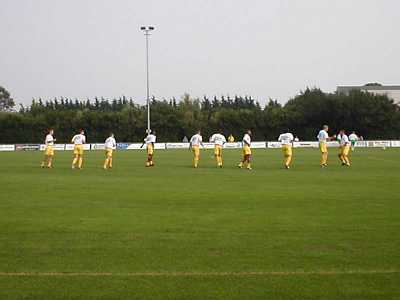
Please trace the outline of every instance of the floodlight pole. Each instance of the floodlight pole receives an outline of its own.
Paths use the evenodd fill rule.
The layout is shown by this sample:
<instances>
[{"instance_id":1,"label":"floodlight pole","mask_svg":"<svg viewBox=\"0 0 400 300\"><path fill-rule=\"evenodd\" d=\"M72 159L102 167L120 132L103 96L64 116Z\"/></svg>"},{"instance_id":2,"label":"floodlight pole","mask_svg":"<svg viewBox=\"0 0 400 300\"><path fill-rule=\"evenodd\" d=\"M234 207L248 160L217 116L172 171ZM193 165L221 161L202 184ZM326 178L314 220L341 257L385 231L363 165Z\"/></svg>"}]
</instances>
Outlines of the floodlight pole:
<instances>
[{"instance_id":1,"label":"floodlight pole","mask_svg":"<svg viewBox=\"0 0 400 300\"><path fill-rule=\"evenodd\" d=\"M147 102L147 133L150 134L151 127L150 124L150 97L149 78L149 40L150 32L154 30L154 27L150 26L142 26L140 29L143 31L146 38L146 82Z\"/></svg>"}]
</instances>

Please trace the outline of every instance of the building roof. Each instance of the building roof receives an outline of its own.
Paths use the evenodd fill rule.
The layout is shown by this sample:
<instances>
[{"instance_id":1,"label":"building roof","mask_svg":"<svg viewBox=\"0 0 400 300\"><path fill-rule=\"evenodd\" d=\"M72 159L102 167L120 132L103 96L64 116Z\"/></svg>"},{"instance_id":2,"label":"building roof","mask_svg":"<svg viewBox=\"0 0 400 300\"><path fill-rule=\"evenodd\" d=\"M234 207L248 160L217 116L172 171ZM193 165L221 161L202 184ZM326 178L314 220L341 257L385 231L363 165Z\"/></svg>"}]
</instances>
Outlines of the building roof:
<instances>
[{"instance_id":1,"label":"building roof","mask_svg":"<svg viewBox=\"0 0 400 300\"><path fill-rule=\"evenodd\" d=\"M338 86L337 89L338 91L342 91L361 90L375 90L373 91L382 90L386 91L393 90L400 90L400 85L385 85L367 86L363 85L365 86Z\"/></svg>"}]
</instances>

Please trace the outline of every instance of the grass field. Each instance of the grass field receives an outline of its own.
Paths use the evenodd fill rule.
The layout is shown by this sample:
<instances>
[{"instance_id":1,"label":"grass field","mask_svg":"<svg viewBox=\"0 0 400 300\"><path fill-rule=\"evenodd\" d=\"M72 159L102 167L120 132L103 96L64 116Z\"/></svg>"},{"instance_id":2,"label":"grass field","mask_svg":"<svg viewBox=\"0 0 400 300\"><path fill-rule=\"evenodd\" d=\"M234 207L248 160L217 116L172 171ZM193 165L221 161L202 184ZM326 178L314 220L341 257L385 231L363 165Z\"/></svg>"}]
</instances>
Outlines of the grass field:
<instances>
[{"instance_id":1,"label":"grass field","mask_svg":"<svg viewBox=\"0 0 400 300\"><path fill-rule=\"evenodd\" d=\"M339 167L335 148L330 152L330 166L326 169L319 169L319 150L296 149L294 167L284 171L279 150L254 150L253 172L235 168L240 154L240 150L225 150L225 169L215 169L211 151L203 151L200 169L191 169L191 153L185 150L157 151L155 168L144 168L144 152L122 151L115 154L114 170L102 171L103 151L87 152L84 170L70 170L71 152L56 152L55 168L51 170L39 168L42 152L0 153L0 299L326 299L400 299L400 150L358 149L352 156L352 168Z\"/></svg>"}]
</instances>

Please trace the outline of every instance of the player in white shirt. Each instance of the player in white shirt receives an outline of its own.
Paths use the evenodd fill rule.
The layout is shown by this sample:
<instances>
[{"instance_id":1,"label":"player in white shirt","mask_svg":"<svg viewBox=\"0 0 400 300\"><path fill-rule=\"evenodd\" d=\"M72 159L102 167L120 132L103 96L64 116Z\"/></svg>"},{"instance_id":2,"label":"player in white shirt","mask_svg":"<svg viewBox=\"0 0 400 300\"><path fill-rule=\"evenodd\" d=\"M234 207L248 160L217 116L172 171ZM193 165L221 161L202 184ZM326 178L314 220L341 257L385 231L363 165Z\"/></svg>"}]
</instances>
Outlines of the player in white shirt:
<instances>
[{"instance_id":1,"label":"player in white shirt","mask_svg":"<svg viewBox=\"0 0 400 300\"><path fill-rule=\"evenodd\" d=\"M144 140L143 145L142 143L141 149L146 143L147 156L146 167L153 167L154 165L153 159L154 153L154 145L156 142L156 132L150 130L150 131Z\"/></svg>"},{"instance_id":2,"label":"player in white shirt","mask_svg":"<svg viewBox=\"0 0 400 300\"><path fill-rule=\"evenodd\" d=\"M72 164L72 169L76 169L75 168L77 165L78 169L82 169L83 159L83 155L84 151L83 146L86 142L86 138L84 134L84 130L81 129L79 133L74 136L71 141L74 145L74 151L73 149L74 158Z\"/></svg>"},{"instance_id":3,"label":"player in white shirt","mask_svg":"<svg viewBox=\"0 0 400 300\"><path fill-rule=\"evenodd\" d=\"M340 138L341 136L340 143L340 149L339 158L342 163L342 166L350 166L351 164L350 165L349 155L351 143L348 136L346 134L345 130L342 129L340 132Z\"/></svg>"},{"instance_id":4,"label":"player in white shirt","mask_svg":"<svg viewBox=\"0 0 400 300\"><path fill-rule=\"evenodd\" d=\"M105 170L110 169L112 168L113 158L113 152L116 148L116 141L112 132L109 137L105 140L105 155L106 157L103 167Z\"/></svg>"},{"instance_id":5,"label":"player in white shirt","mask_svg":"<svg viewBox=\"0 0 400 300\"><path fill-rule=\"evenodd\" d=\"M222 130L219 130L219 132L212 135L209 142L214 143L214 153L217 164L218 167L221 168L223 167L223 163L222 154L223 145L226 143L226 139L224 135L222 134Z\"/></svg>"},{"instance_id":6,"label":"player in white shirt","mask_svg":"<svg viewBox=\"0 0 400 300\"><path fill-rule=\"evenodd\" d=\"M355 149L356 144L359 139L356 133L354 131L349 135L349 139L351 143L351 150L354 151Z\"/></svg>"},{"instance_id":7,"label":"player in white shirt","mask_svg":"<svg viewBox=\"0 0 400 300\"><path fill-rule=\"evenodd\" d=\"M294 138L293 134L288 131L288 132L280 134L279 138L278 136L278 141L281 142L283 154L284 156L284 165L287 170L288 168L289 170L292 159L293 153L292 147L293 145Z\"/></svg>"},{"instance_id":8,"label":"player in white shirt","mask_svg":"<svg viewBox=\"0 0 400 300\"><path fill-rule=\"evenodd\" d=\"M248 130L244 135L242 140L243 150L243 158L239 164L238 166L239 168L243 168L245 165L248 170L252 170L251 165L252 152L251 151L251 137L252 133L251 130Z\"/></svg>"},{"instance_id":9,"label":"player in white shirt","mask_svg":"<svg viewBox=\"0 0 400 300\"><path fill-rule=\"evenodd\" d=\"M201 131L199 131L194 135L192 136L190 140L189 149L192 149L194 157L193 160L193 164L194 168L198 168L198 163L200 159L200 145L204 148L203 142L201 134Z\"/></svg>"},{"instance_id":10,"label":"player in white shirt","mask_svg":"<svg viewBox=\"0 0 400 300\"><path fill-rule=\"evenodd\" d=\"M53 138L54 132L54 130L53 129L49 129L48 133L45 138L45 147L44 158L41 164L42 169L43 168L47 167L48 168L52 168L52 164L54 155L54 142L57 140Z\"/></svg>"},{"instance_id":11,"label":"player in white shirt","mask_svg":"<svg viewBox=\"0 0 400 300\"><path fill-rule=\"evenodd\" d=\"M330 137L328 133L329 129L328 125L324 125L322 130L320 130L317 136L317 137L319 144L319 148L321 152L321 167L326 167L327 165L328 157L328 153L327 142L332 140L332 139L336 138L336 136Z\"/></svg>"},{"instance_id":12,"label":"player in white shirt","mask_svg":"<svg viewBox=\"0 0 400 300\"><path fill-rule=\"evenodd\" d=\"M339 144L338 151L339 151L338 154L339 158L342 152L341 139L342 138L341 129L336 136L334 140Z\"/></svg>"}]
</instances>

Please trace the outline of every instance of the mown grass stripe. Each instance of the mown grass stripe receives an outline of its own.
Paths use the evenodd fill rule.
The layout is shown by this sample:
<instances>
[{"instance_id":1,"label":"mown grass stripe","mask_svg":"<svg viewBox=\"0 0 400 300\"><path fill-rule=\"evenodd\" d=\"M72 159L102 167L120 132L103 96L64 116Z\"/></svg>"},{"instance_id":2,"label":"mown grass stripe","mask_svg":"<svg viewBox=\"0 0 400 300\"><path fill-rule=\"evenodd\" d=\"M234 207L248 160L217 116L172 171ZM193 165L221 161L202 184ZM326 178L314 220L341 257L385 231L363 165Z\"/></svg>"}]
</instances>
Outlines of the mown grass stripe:
<instances>
[{"instance_id":1,"label":"mown grass stripe","mask_svg":"<svg viewBox=\"0 0 400 300\"><path fill-rule=\"evenodd\" d=\"M358 275L379 274L391 274L400 273L400 270L329 270L307 271L274 271L242 272L133 272L123 273L115 272L117 273L109 272L0 272L0 276L5 277L77 277L81 276L96 277L118 276L123 277L237 277L260 276L290 276L313 275L349 275L354 274Z\"/></svg>"}]
</instances>

